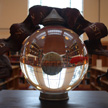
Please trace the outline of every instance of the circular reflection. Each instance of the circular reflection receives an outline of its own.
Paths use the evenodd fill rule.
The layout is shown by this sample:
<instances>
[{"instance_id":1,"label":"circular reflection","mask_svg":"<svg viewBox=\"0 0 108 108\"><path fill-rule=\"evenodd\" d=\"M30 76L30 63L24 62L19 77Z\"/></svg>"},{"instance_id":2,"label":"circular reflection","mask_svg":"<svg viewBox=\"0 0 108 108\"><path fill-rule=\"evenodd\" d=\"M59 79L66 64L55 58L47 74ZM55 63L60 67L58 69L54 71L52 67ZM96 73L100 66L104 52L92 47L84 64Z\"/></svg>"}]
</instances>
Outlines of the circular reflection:
<instances>
[{"instance_id":1,"label":"circular reflection","mask_svg":"<svg viewBox=\"0 0 108 108\"><path fill-rule=\"evenodd\" d=\"M85 73L86 74L88 66L88 57L86 48L83 42L84 41L81 41L78 35L71 30L65 28L60 26L48 26L37 31L33 34L25 41L21 51L20 63L22 71L23 72L25 77L31 85L35 87L35 88L44 92L45 93L63 93L78 86L84 77Z\"/></svg>"},{"instance_id":2,"label":"circular reflection","mask_svg":"<svg viewBox=\"0 0 108 108\"><path fill-rule=\"evenodd\" d=\"M41 64L43 72L44 72L48 75L55 75L59 73L62 69L62 59L60 55L54 52L50 52L46 54L45 54L42 59L42 63Z\"/></svg>"}]
</instances>

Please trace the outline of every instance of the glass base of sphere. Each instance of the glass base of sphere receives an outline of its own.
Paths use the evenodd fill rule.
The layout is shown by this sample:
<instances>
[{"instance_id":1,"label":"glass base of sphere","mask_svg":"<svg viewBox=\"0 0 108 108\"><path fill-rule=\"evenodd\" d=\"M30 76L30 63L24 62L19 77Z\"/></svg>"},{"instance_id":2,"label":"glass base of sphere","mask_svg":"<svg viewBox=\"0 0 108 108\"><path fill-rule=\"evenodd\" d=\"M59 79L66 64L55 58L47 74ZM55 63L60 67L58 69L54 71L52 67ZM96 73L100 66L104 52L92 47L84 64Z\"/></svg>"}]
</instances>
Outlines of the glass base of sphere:
<instances>
[{"instance_id":1,"label":"glass base of sphere","mask_svg":"<svg viewBox=\"0 0 108 108\"><path fill-rule=\"evenodd\" d=\"M55 101L59 101L68 100L69 99L68 94L69 93L56 94L48 94L40 92L40 96L39 99L42 100Z\"/></svg>"}]
</instances>

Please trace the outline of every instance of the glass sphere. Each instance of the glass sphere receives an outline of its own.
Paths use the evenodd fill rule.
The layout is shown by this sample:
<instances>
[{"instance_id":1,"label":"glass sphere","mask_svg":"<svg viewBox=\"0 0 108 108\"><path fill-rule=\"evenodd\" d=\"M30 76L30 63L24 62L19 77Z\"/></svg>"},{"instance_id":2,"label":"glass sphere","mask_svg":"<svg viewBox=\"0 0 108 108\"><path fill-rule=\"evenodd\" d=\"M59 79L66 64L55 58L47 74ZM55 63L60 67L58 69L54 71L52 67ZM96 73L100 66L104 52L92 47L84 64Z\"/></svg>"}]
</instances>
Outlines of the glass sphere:
<instances>
[{"instance_id":1,"label":"glass sphere","mask_svg":"<svg viewBox=\"0 0 108 108\"><path fill-rule=\"evenodd\" d=\"M26 39L21 50L20 63L21 69L24 74L25 77L29 83L37 89L44 92L45 93L63 93L67 91L75 88L82 80L87 71L88 67L88 54L85 46L83 42L76 33L69 29L65 28L61 26L47 26L33 33L30 37Z\"/></svg>"}]
</instances>

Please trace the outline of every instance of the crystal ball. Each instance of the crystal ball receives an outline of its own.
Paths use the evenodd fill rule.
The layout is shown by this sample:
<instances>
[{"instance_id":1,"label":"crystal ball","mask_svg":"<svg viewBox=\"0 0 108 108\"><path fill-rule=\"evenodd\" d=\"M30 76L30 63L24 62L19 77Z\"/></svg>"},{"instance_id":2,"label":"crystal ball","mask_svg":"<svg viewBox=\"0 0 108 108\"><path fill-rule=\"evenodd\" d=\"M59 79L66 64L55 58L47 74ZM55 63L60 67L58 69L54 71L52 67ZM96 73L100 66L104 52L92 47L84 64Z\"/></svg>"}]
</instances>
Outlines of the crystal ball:
<instances>
[{"instance_id":1,"label":"crystal ball","mask_svg":"<svg viewBox=\"0 0 108 108\"><path fill-rule=\"evenodd\" d=\"M21 50L20 63L21 69L25 77L30 84L37 89L45 93L63 93L73 89L79 85L83 79L87 71L88 67L88 55L87 50L80 36L78 35L73 31L64 27L60 26L47 26L43 28L36 31L23 42L23 46Z\"/></svg>"}]
</instances>

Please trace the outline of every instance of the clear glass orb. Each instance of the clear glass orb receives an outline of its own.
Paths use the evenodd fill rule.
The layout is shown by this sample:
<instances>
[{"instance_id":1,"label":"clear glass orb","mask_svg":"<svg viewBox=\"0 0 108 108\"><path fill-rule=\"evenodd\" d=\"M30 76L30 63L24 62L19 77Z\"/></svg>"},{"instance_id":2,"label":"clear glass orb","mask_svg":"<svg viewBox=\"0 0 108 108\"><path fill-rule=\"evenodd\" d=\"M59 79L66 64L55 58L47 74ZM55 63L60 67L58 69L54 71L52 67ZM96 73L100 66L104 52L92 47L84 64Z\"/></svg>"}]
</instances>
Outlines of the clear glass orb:
<instances>
[{"instance_id":1,"label":"clear glass orb","mask_svg":"<svg viewBox=\"0 0 108 108\"><path fill-rule=\"evenodd\" d=\"M39 30L38 30L34 33L28 38L26 39L24 43L21 51L20 62L21 69L24 74L25 77L29 83L37 89L44 92L45 93L63 93L76 87L82 80L87 71L88 67L88 54L85 46L83 42L76 33L71 30L68 29L61 26L47 26L43 28Z\"/></svg>"}]
</instances>

